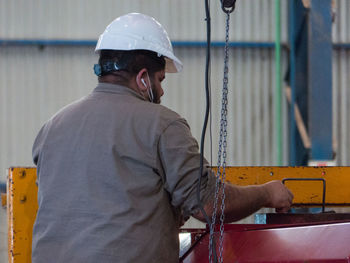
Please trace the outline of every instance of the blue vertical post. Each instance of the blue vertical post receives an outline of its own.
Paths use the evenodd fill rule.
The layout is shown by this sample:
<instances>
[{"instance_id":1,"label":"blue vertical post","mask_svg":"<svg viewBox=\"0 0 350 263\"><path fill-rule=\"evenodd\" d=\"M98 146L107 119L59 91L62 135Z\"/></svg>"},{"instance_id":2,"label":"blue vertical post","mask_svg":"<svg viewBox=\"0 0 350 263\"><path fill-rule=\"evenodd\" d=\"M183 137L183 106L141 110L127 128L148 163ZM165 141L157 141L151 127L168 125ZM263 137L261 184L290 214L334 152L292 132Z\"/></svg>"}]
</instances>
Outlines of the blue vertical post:
<instances>
[{"instance_id":1,"label":"blue vertical post","mask_svg":"<svg viewBox=\"0 0 350 263\"><path fill-rule=\"evenodd\" d=\"M289 0L289 43L290 51L289 76L288 80L291 90L291 103L289 109L289 165L294 166L306 165L308 158L308 149L305 149L296 125L294 113L294 105L297 104L299 108L304 121L307 127L307 98L308 94L307 79L308 75L307 70L307 19L308 11L303 5L301 0Z\"/></svg>"},{"instance_id":2,"label":"blue vertical post","mask_svg":"<svg viewBox=\"0 0 350 263\"><path fill-rule=\"evenodd\" d=\"M288 27L289 33L289 37L288 41L289 43L290 51L289 58L290 56L289 67L289 84L292 90L291 103L289 107L289 165L295 166L295 155L296 151L295 146L295 134L296 130L294 113L292 105L294 104L294 99L293 92L295 84L295 43L294 45L295 39L295 1L289 0L289 29Z\"/></svg>"},{"instance_id":3,"label":"blue vertical post","mask_svg":"<svg viewBox=\"0 0 350 263\"><path fill-rule=\"evenodd\" d=\"M307 165L310 159L317 160L331 160L333 155L332 148L332 49L331 28L332 24L331 13L331 0L310 0L310 8L305 8L301 0L289 0L289 39L290 53L289 76L289 82L292 92L292 101L290 109L290 148L290 165L294 166L299 165ZM298 105L303 120L311 140L311 149L306 149L303 144L295 122L294 113L294 104Z\"/></svg>"},{"instance_id":4,"label":"blue vertical post","mask_svg":"<svg viewBox=\"0 0 350 263\"><path fill-rule=\"evenodd\" d=\"M331 160L333 156L332 143L332 36L331 31L332 27L331 6L331 0L311 0L311 7L309 15L308 34L308 68L309 108L308 112L309 118L309 131L312 146L311 151L311 159L316 160Z\"/></svg>"}]
</instances>

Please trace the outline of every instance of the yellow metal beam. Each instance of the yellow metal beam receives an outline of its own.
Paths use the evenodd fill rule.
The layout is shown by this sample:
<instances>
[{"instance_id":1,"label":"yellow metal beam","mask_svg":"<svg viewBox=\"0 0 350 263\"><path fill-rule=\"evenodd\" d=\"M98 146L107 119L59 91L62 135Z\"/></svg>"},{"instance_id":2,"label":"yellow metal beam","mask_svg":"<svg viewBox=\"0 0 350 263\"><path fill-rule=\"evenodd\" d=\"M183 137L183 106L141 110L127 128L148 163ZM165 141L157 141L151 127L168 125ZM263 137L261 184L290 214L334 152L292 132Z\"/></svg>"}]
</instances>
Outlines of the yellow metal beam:
<instances>
[{"instance_id":1,"label":"yellow metal beam","mask_svg":"<svg viewBox=\"0 0 350 263\"><path fill-rule=\"evenodd\" d=\"M262 184L274 180L281 180L285 178L324 178L326 182L326 204L331 205L350 206L350 167L228 167L226 173L227 181L237 185L253 185ZM286 186L294 193L294 204L299 205L321 205L322 201L322 196L323 186L321 181L287 181Z\"/></svg>"},{"instance_id":2,"label":"yellow metal beam","mask_svg":"<svg viewBox=\"0 0 350 263\"><path fill-rule=\"evenodd\" d=\"M8 257L10 263L27 263L31 262L31 251L32 231L38 207L37 200L36 171L36 168L11 168L8 170L7 193L8 228Z\"/></svg>"}]
</instances>

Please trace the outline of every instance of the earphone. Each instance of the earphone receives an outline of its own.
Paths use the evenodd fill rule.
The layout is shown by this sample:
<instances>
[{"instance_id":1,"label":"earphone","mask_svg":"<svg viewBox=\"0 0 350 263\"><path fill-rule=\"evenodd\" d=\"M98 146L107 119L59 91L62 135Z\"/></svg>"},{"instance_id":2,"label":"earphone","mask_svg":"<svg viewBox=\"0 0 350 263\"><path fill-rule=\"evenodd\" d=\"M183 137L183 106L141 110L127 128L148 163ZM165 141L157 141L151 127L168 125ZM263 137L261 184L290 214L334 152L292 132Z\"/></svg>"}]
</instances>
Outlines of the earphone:
<instances>
[{"instance_id":1,"label":"earphone","mask_svg":"<svg viewBox=\"0 0 350 263\"><path fill-rule=\"evenodd\" d=\"M141 77L141 81L143 84L147 89L147 90L149 97L150 102L154 102L154 97L153 93L152 88L148 88L146 83L144 79L142 78ZM147 72L147 76L150 83L150 80Z\"/></svg>"}]
</instances>

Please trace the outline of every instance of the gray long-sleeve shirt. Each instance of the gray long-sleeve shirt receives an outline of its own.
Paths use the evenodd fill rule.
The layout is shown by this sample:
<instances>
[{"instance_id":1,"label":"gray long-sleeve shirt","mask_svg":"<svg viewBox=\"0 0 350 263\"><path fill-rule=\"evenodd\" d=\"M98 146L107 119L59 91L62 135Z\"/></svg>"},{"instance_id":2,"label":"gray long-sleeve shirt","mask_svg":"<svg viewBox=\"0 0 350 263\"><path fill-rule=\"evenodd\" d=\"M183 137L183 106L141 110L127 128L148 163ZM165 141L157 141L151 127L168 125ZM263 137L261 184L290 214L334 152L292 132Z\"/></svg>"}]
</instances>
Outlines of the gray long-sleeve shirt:
<instances>
[{"instance_id":1,"label":"gray long-sleeve shirt","mask_svg":"<svg viewBox=\"0 0 350 263\"><path fill-rule=\"evenodd\" d=\"M188 124L178 114L162 106L146 102L141 95L126 87L101 82L91 94L65 107L49 120L40 131L33 146L33 159L37 167L39 208L33 232L32 263L63 262L88 263L105 262L178 262L178 233L181 213L186 217L197 212L196 190L199 171L199 157L197 141L192 137ZM201 196L204 203L213 196L215 179L209 169L205 166L201 188Z\"/></svg>"}]
</instances>

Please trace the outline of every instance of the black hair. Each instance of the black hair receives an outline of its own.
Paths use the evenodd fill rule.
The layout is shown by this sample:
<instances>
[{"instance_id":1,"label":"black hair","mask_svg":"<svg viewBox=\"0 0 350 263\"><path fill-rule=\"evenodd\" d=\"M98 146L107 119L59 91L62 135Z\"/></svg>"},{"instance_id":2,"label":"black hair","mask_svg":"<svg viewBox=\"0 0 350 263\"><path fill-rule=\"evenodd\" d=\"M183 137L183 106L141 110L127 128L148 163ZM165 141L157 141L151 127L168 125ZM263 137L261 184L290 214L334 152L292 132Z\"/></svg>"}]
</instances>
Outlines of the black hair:
<instances>
[{"instance_id":1,"label":"black hair","mask_svg":"<svg viewBox=\"0 0 350 263\"><path fill-rule=\"evenodd\" d=\"M124 71L128 73L129 77L136 75L141 69L145 68L148 70L149 74L153 76L154 73L165 69L165 60L164 56L160 56L156 53L152 51L144 50L132 50L128 51L116 50L101 50L99 59L98 63L101 67L107 63L115 63L118 65L119 71ZM109 74L113 74L117 71L103 72L102 70L101 76Z\"/></svg>"}]
</instances>

